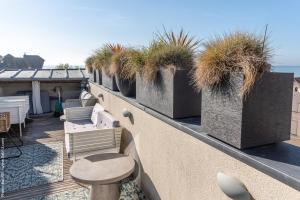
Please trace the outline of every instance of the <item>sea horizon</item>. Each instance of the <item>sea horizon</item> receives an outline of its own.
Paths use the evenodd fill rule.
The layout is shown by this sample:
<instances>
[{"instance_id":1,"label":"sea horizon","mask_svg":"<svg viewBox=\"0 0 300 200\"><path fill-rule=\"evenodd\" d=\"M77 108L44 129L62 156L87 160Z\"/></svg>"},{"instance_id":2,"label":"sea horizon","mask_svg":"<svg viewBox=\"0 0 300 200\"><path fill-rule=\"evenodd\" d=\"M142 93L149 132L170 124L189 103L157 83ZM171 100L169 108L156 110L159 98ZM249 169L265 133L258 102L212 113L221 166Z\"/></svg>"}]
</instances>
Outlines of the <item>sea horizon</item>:
<instances>
[{"instance_id":1,"label":"sea horizon","mask_svg":"<svg viewBox=\"0 0 300 200\"><path fill-rule=\"evenodd\" d=\"M277 66L272 66L272 71L275 72L279 72L294 73L294 77L300 77L300 64L299 66L279 65L275 65Z\"/></svg>"}]
</instances>

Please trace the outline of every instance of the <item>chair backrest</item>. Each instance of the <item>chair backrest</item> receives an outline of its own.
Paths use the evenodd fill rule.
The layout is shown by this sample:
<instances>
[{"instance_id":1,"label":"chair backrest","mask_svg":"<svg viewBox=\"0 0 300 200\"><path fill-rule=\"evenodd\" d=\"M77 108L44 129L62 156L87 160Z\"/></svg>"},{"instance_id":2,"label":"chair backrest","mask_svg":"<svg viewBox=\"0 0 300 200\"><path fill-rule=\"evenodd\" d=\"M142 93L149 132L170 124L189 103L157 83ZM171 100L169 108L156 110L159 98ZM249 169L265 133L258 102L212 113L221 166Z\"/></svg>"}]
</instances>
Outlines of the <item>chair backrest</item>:
<instances>
[{"instance_id":1,"label":"chair backrest","mask_svg":"<svg viewBox=\"0 0 300 200\"><path fill-rule=\"evenodd\" d=\"M10 128L10 113L8 112L1 112L0 115L0 133L3 132L8 132Z\"/></svg>"}]
</instances>

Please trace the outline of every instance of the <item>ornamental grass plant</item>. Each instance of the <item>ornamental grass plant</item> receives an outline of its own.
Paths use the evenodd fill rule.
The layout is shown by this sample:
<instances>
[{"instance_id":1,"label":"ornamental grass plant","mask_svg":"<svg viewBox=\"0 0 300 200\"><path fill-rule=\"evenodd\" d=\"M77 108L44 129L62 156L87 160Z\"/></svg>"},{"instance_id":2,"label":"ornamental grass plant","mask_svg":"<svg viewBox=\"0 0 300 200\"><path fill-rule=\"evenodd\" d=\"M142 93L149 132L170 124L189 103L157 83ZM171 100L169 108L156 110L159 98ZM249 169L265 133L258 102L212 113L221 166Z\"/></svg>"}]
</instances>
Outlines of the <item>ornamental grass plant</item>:
<instances>
[{"instance_id":1,"label":"ornamental grass plant","mask_svg":"<svg viewBox=\"0 0 300 200\"><path fill-rule=\"evenodd\" d=\"M123 50L118 53L114 54L112 57L112 63L110 66L110 73L112 74L116 74L121 78L127 80L135 81L136 76L135 76L137 72L139 72L144 65L145 63L144 54L143 50L131 48L124 48Z\"/></svg>"},{"instance_id":2,"label":"ornamental grass plant","mask_svg":"<svg viewBox=\"0 0 300 200\"><path fill-rule=\"evenodd\" d=\"M244 97L248 94L256 81L261 77L264 72L270 71L271 67L269 60L271 57L271 50L268 46L267 38L246 32L233 32L235 33L226 34L212 39L204 44L204 48L198 56L193 75L193 82L200 91L204 87L211 89L213 93L230 94L230 88L232 88L230 77L234 72L243 73L244 77L243 85L240 91L240 95Z\"/></svg>"},{"instance_id":3,"label":"ornamental grass plant","mask_svg":"<svg viewBox=\"0 0 300 200\"><path fill-rule=\"evenodd\" d=\"M98 69L103 69L106 74L108 75L112 75L110 71L110 66L112 63L112 57L117 54L123 51L124 47L122 45L118 44L113 44L109 43L104 45L103 46L103 47L95 51L95 54L94 67Z\"/></svg>"},{"instance_id":4,"label":"ornamental grass plant","mask_svg":"<svg viewBox=\"0 0 300 200\"><path fill-rule=\"evenodd\" d=\"M89 56L85 61L85 64L86 68L89 73L92 73L93 69L93 67L95 59L95 55L93 55Z\"/></svg>"},{"instance_id":5,"label":"ornamental grass plant","mask_svg":"<svg viewBox=\"0 0 300 200\"><path fill-rule=\"evenodd\" d=\"M188 33L186 33L182 30L177 34L172 31L166 31L165 28L163 33L157 33L155 39L151 43L149 47L145 51L145 64L143 70L143 75L146 81L151 81L155 80L157 73L161 67L169 69L175 73L176 69L192 69L194 62L194 58L195 52L199 44L199 41L194 39L194 37L190 37Z\"/></svg>"}]
</instances>

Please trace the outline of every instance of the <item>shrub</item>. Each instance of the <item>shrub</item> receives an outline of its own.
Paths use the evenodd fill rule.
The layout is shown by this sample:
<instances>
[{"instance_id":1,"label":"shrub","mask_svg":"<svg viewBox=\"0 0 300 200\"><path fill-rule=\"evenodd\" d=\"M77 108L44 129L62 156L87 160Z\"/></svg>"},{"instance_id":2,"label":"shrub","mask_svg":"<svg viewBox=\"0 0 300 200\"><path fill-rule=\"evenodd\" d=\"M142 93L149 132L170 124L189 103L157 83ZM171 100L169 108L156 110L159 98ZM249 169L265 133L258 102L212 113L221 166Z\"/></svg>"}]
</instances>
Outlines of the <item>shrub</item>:
<instances>
[{"instance_id":1,"label":"shrub","mask_svg":"<svg viewBox=\"0 0 300 200\"><path fill-rule=\"evenodd\" d=\"M72 68L70 64L66 63L65 64L63 63L60 64L55 66L56 69L71 69Z\"/></svg>"},{"instance_id":2,"label":"shrub","mask_svg":"<svg viewBox=\"0 0 300 200\"><path fill-rule=\"evenodd\" d=\"M199 90L204 87L208 87L215 93L230 94L231 83L230 80L230 74L236 72L242 72L244 75L244 82L240 92L241 97L242 96L246 95L252 87L255 81L266 71L270 71L270 65L268 61L271 55L270 50L267 45L265 37L261 37L253 34L241 32L237 32L217 37L204 44L204 50L199 54L195 70L193 75L193 79L195 84Z\"/></svg>"},{"instance_id":3,"label":"shrub","mask_svg":"<svg viewBox=\"0 0 300 200\"><path fill-rule=\"evenodd\" d=\"M113 74L118 74L121 78L129 80L135 80L135 76L136 72L141 70L141 69L144 65L144 53L140 50L135 49L131 48L128 48L124 49L120 52L115 54L112 58L112 63L110 69L110 73Z\"/></svg>"},{"instance_id":4,"label":"shrub","mask_svg":"<svg viewBox=\"0 0 300 200\"><path fill-rule=\"evenodd\" d=\"M89 56L85 61L85 64L86 68L90 74L93 70L93 66L95 59L95 55L93 55Z\"/></svg>"},{"instance_id":5,"label":"shrub","mask_svg":"<svg viewBox=\"0 0 300 200\"><path fill-rule=\"evenodd\" d=\"M155 79L157 72L160 67L165 67L170 69L175 72L177 68L178 69L186 68L187 69L192 69L194 62L194 54L199 42L192 37L185 33L184 33L182 29L178 35L171 31L167 32L165 29L163 34L157 33L155 38L146 51L145 58L145 66L143 70L143 74L146 80L151 81Z\"/></svg>"},{"instance_id":6,"label":"shrub","mask_svg":"<svg viewBox=\"0 0 300 200\"><path fill-rule=\"evenodd\" d=\"M109 75L111 75L110 71L110 67L113 55L120 53L123 49L124 49L122 45L118 44L105 44L102 48L98 49L95 53L96 57L94 63L94 67L98 69L104 69L104 72Z\"/></svg>"}]
</instances>

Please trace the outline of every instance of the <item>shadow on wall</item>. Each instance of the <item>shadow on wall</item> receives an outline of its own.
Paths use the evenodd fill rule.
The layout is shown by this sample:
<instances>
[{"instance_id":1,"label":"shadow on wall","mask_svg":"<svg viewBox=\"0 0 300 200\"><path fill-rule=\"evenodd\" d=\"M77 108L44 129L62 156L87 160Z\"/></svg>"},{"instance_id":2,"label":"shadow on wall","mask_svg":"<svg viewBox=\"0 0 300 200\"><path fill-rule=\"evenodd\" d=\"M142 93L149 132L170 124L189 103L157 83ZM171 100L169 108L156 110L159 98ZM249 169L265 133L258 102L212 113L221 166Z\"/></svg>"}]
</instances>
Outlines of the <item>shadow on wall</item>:
<instances>
[{"instance_id":1,"label":"shadow on wall","mask_svg":"<svg viewBox=\"0 0 300 200\"><path fill-rule=\"evenodd\" d=\"M159 200L161 199L151 179L148 175L144 170L138 154L132 133L130 133L127 129L123 128L122 136L121 141L120 153L122 153L126 155L131 155L136 162L136 165L135 170L133 173L133 177L135 181L141 188L149 200L150 199L155 200Z\"/></svg>"}]
</instances>

